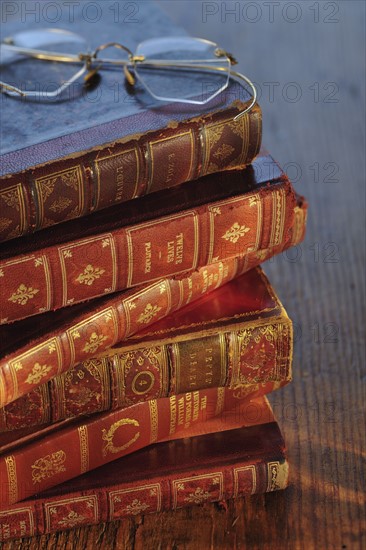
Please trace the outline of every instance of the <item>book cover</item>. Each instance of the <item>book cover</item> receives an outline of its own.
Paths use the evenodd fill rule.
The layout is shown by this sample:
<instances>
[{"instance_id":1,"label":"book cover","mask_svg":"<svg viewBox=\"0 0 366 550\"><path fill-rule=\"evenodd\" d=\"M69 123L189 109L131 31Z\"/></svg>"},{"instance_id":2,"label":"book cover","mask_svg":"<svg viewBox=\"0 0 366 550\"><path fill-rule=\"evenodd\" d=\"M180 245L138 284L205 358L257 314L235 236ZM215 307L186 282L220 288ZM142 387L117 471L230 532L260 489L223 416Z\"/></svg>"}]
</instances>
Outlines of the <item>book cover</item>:
<instances>
[{"instance_id":1,"label":"book cover","mask_svg":"<svg viewBox=\"0 0 366 550\"><path fill-rule=\"evenodd\" d=\"M128 406L143 401L206 388L224 386L237 389L253 391L253 385L269 382L284 382L291 380L292 349L293 339L292 324L270 283L259 267L237 278L209 294L133 336L121 345L113 346L104 357L96 357L82 363L62 375L57 376L0 410L0 431L13 430L58 422L65 419Z\"/></svg>"},{"instance_id":2,"label":"book cover","mask_svg":"<svg viewBox=\"0 0 366 550\"><path fill-rule=\"evenodd\" d=\"M152 400L98 415L56 428L48 434L28 441L1 455L0 460L1 507L3 508L77 476L170 436L180 433L201 421L209 420L235 407L239 400L245 400L240 391L223 388L210 388ZM258 397L272 391L275 384L270 382L254 389L250 397Z\"/></svg>"},{"instance_id":3,"label":"book cover","mask_svg":"<svg viewBox=\"0 0 366 550\"><path fill-rule=\"evenodd\" d=\"M199 268L204 265L264 249L283 247L291 241L296 198L290 181L268 154L262 154L248 169L210 175L197 182L139 199L130 206L124 205L105 216L103 212L95 213L95 219L87 218L76 220L2 246L0 263L1 285L0 322L4 324L43 312L57 309L138 285Z\"/></svg>"},{"instance_id":4,"label":"book cover","mask_svg":"<svg viewBox=\"0 0 366 550\"><path fill-rule=\"evenodd\" d=\"M266 249L250 252L244 257L214 263L186 275L162 280L114 295L92 301L88 304L82 304L39 315L33 318L0 327L0 340L2 348L0 360L0 403L2 407L54 377L82 362L99 354L162 318L199 298L202 294L215 289L259 264L287 247L278 246L273 249ZM305 234L307 203L300 197L294 211L294 225L289 246L301 241Z\"/></svg>"},{"instance_id":5,"label":"book cover","mask_svg":"<svg viewBox=\"0 0 366 550\"><path fill-rule=\"evenodd\" d=\"M11 239L149 193L187 181L212 172L246 166L258 152L261 140L261 111L257 104L235 123L234 118L244 108L249 95L239 84L232 83L229 88L207 104L195 106L178 103L163 103L153 99L138 83L133 94L126 88L122 71L102 71L100 86L90 94L74 86L70 90L69 97L49 102L44 98L32 101L0 95L2 102L0 192L0 240ZM95 34L95 25L85 15L90 9L88 2L82 1L73 5L71 18L66 4L59 4L60 14L57 26L87 38L90 50L104 43L122 40L132 51L142 41L150 38L185 35L184 31L172 23L157 4L147 1L130 4L138 10L134 22L139 24L123 24L122 14L117 18L118 3L106 1L95 6L102 12ZM2 36L10 37L17 33L41 28L32 17L21 17L25 5L20 2L12 2L13 10L4 9ZM29 59L36 75L39 61ZM48 83L39 82L40 89Z\"/></svg>"},{"instance_id":6,"label":"book cover","mask_svg":"<svg viewBox=\"0 0 366 550\"><path fill-rule=\"evenodd\" d=\"M240 413L222 415L211 421L207 421L184 433L183 438L157 443L42 493L33 498L0 511L0 540L30 536L128 517L229 499L252 494L285 489L288 481L288 465L283 438L267 400L259 398L253 401L241 403ZM249 409L256 412L255 421L253 415L249 418Z\"/></svg>"}]
</instances>

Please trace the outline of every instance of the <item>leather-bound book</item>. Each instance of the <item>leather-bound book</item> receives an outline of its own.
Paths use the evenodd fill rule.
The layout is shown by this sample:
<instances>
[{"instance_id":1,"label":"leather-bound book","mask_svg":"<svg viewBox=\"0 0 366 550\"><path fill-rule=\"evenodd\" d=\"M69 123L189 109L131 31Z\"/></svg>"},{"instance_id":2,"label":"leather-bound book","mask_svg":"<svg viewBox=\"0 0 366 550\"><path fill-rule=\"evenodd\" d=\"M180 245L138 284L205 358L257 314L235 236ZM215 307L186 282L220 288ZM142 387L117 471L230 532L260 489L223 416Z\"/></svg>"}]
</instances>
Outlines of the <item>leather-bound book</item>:
<instances>
[{"instance_id":1,"label":"leather-bound book","mask_svg":"<svg viewBox=\"0 0 366 550\"><path fill-rule=\"evenodd\" d=\"M166 438L181 433L200 422L209 420L221 415L226 410L237 409L239 402L248 400L239 390L224 388L210 388L147 401L109 412L104 412L86 419L76 419L72 423L62 424L49 431L46 436L42 430L39 435L19 443L0 455L0 509L8 506L56 485ZM252 398L261 396L272 391L275 383L269 382L253 390Z\"/></svg>"},{"instance_id":2,"label":"leather-bound book","mask_svg":"<svg viewBox=\"0 0 366 550\"><path fill-rule=\"evenodd\" d=\"M291 379L293 333L292 324L263 271L258 267L230 282L135 335L120 345L113 346L106 355L85 361L62 375L56 376L47 383L40 386L0 410L0 431L11 430L54 423L65 419L128 406L143 401L213 387L225 386L239 390L243 394L253 392L253 387L271 382L284 384Z\"/></svg>"},{"instance_id":3,"label":"leather-bound book","mask_svg":"<svg viewBox=\"0 0 366 550\"><path fill-rule=\"evenodd\" d=\"M249 93L237 83L232 83L227 90L206 104L200 105L160 102L149 95L138 81L133 93L126 87L122 69L101 71L101 83L95 90L86 93L76 82L59 100L35 99L31 100L2 96L0 194L0 241L14 238L150 193L189 181L209 173L241 167L249 164L259 150L261 139L261 110L257 104L235 122L234 117L248 105ZM175 25L158 6L147 0L130 6L137 9L134 19L142 24L121 24L129 16L118 3L104 1L96 6L103 13L94 25L88 16L91 7L85 0L72 5L60 4L59 26L85 38L91 50L104 43L121 42L133 51L141 41L151 38L185 35L184 31ZM22 17L22 5L14 6L13 12L4 11L2 35L10 38L20 32L39 28L32 17ZM196 77L194 71L179 90L184 98ZM50 83L36 78L42 94ZM27 59L34 69L34 74L38 75L39 61ZM76 53L81 53L82 45L78 44ZM200 95L207 93L200 87ZM104 52L108 58L110 48ZM163 78L162 89L167 84Z\"/></svg>"},{"instance_id":4,"label":"leather-bound book","mask_svg":"<svg viewBox=\"0 0 366 550\"><path fill-rule=\"evenodd\" d=\"M0 330L1 355L0 360L0 407L4 406L49 380L84 361L92 358L157 321L202 297L204 293L214 290L264 261L275 253L279 253L287 247L299 243L305 235L307 203L299 197L293 213L294 220L291 232L291 240L284 247L282 244L274 248L248 252L246 256L214 263L184 275L159 280L131 290L125 291L53 312L49 312L8 325L1 325Z\"/></svg>"},{"instance_id":5,"label":"leather-bound book","mask_svg":"<svg viewBox=\"0 0 366 550\"><path fill-rule=\"evenodd\" d=\"M0 322L4 324L43 312L54 310L141 284L193 270L210 263L240 256L244 257L250 252L287 246L291 239L295 220L294 211L296 199L291 183L270 155L263 153L248 169L208 175L197 181L162 192L153 194L109 210L106 216L104 211L38 233L29 237L3 244L0 250L1 297L0 308Z\"/></svg>"},{"instance_id":6,"label":"leather-bound book","mask_svg":"<svg viewBox=\"0 0 366 550\"><path fill-rule=\"evenodd\" d=\"M0 511L0 540L31 536L145 514L214 502L256 493L262 493L284 489L288 482L288 465L285 449L285 444L268 402L263 398L247 403L247 411L251 411L251 418L257 420L250 422L242 407L242 414L226 415L196 426L196 430L190 429L190 437L186 437L155 444L37 495L34 499L29 499Z\"/></svg>"}]
</instances>

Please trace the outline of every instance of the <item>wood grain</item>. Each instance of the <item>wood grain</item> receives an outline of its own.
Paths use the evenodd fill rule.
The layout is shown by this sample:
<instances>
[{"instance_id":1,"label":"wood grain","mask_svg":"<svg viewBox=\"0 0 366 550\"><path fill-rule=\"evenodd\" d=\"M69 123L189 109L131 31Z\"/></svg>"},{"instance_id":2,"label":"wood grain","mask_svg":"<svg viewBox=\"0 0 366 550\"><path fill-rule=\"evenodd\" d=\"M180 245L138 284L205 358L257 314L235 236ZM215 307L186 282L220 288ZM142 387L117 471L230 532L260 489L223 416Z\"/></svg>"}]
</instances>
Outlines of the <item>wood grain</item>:
<instances>
[{"instance_id":1,"label":"wood grain","mask_svg":"<svg viewBox=\"0 0 366 550\"><path fill-rule=\"evenodd\" d=\"M365 319L364 225L365 213L365 3L360 1L305 2L273 2L274 20L270 22L268 3L257 2L261 10L254 11L253 2L160 1L163 8L193 35L214 39L240 59L239 68L259 84L264 115L264 144L282 164L286 165L298 191L306 195L310 203L309 228L306 241L298 250L269 262L266 269L296 326L296 339L293 384L270 397L288 445L291 468L290 487L286 492L230 501L226 507L211 505L144 517L4 544L3 550L71 548L181 549L238 548L263 549L366 549L366 527L364 514L365 430L365 352L364 341ZM202 13L208 3L219 10L204 23ZM239 19L223 11L240 5ZM300 14L298 22L289 23ZM268 94L272 85L274 98ZM292 102L298 92L300 100Z\"/></svg>"}]
</instances>

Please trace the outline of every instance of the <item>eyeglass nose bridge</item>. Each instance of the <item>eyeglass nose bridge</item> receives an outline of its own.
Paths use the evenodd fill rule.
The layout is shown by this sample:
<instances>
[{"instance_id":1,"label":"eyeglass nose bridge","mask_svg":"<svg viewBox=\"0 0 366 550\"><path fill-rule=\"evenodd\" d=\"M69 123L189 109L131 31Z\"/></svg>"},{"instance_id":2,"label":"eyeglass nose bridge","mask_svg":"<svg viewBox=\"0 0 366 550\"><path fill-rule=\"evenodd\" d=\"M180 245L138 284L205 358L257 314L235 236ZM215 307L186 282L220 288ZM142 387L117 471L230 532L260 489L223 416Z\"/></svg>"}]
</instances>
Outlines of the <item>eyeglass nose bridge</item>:
<instances>
[{"instance_id":1,"label":"eyeglass nose bridge","mask_svg":"<svg viewBox=\"0 0 366 550\"><path fill-rule=\"evenodd\" d=\"M97 59L98 54L108 48L113 47L120 49L126 52L127 52L130 61L133 62L133 60L134 56L132 51L127 47L117 42L111 42L100 45L96 48L92 55L92 59Z\"/></svg>"}]
</instances>

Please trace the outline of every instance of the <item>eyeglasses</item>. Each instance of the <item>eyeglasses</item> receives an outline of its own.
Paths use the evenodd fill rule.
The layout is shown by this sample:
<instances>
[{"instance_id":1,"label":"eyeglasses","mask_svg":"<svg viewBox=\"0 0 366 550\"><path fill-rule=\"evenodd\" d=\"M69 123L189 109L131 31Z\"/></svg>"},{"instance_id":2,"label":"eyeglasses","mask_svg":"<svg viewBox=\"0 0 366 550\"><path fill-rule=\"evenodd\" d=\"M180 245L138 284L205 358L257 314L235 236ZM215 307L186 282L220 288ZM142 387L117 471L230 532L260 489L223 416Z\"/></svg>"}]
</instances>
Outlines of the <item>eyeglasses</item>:
<instances>
[{"instance_id":1,"label":"eyeglasses","mask_svg":"<svg viewBox=\"0 0 366 550\"><path fill-rule=\"evenodd\" d=\"M138 81L152 97L160 101L202 105L209 102L228 87L230 79L238 80L241 85L251 90L251 98L248 104L235 118L237 119L250 110L256 102L257 96L254 84L244 75L231 69L237 63L234 57L209 40L186 37L170 37L147 40L139 44L134 54L128 47L116 42L110 42L99 46L89 54L85 39L72 32L60 29L48 29L40 31L24 31L4 40L0 45L0 91L14 97L43 99L63 97L65 90L81 82L83 87L93 87L99 83L101 70L122 70L128 86L134 88ZM108 50L108 58L99 56L104 50Z\"/></svg>"}]
</instances>

